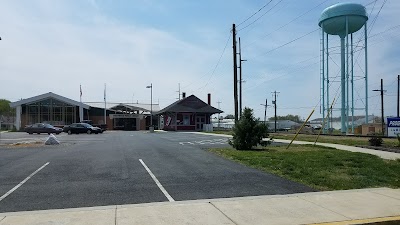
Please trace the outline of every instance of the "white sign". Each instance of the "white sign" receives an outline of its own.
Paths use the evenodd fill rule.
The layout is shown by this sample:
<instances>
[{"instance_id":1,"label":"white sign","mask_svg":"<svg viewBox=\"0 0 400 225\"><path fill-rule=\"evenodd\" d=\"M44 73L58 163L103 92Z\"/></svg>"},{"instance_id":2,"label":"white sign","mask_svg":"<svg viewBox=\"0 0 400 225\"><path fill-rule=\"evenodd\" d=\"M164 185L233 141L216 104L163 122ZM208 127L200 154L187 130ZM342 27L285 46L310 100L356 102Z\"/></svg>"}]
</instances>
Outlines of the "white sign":
<instances>
[{"instance_id":1,"label":"white sign","mask_svg":"<svg viewBox=\"0 0 400 225\"><path fill-rule=\"evenodd\" d=\"M110 119L119 118L138 118L139 116L135 114L110 114L109 117L110 115Z\"/></svg>"},{"instance_id":2,"label":"white sign","mask_svg":"<svg viewBox=\"0 0 400 225\"><path fill-rule=\"evenodd\" d=\"M400 118L387 118L388 136L389 137L397 137L398 133L400 136Z\"/></svg>"}]
</instances>

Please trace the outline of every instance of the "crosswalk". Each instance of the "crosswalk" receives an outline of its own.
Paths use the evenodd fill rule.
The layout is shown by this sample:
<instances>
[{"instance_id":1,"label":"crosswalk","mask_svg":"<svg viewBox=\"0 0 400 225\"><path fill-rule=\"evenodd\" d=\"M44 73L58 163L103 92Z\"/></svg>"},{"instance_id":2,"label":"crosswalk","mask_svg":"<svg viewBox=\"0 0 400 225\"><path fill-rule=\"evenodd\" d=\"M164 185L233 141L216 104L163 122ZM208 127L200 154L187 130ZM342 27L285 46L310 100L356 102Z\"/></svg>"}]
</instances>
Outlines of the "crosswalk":
<instances>
[{"instance_id":1,"label":"crosswalk","mask_svg":"<svg viewBox=\"0 0 400 225\"><path fill-rule=\"evenodd\" d=\"M183 142L179 142L180 145L223 145L228 143L228 139L224 138L220 139L218 139L202 140L191 141Z\"/></svg>"}]
</instances>

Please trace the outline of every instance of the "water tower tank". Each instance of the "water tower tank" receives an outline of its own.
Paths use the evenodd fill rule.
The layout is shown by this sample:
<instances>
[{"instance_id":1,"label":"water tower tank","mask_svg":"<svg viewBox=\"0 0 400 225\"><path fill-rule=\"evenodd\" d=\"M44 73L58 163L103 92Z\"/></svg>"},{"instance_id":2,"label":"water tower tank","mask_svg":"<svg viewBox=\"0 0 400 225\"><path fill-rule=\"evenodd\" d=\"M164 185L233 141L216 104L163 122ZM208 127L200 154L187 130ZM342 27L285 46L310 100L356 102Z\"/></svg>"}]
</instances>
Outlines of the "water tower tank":
<instances>
[{"instance_id":1,"label":"water tower tank","mask_svg":"<svg viewBox=\"0 0 400 225\"><path fill-rule=\"evenodd\" d=\"M351 97L352 106L351 104L352 118L354 118L354 85L353 81L354 76L353 69L353 33L359 31L364 25L365 39L365 63L366 67L365 71L366 89L366 121L368 121L368 112L367 71L367 28L366 23L368 19L365 7L363 5L354 3L339 3L326 8L321 14L318 25L322 28L322 64L321 69L322 67L322 104L324 105L325 95L324 87L327 86L327 101L329 105L329 87L328 64L329 58L328 35L336 35L340 37L341 65L341 133L348 133L349 119L350 103L349 94L349 85L351 85L352 92ZM325 79L325 74L324 56L325 52L324 33L326 33L326 45L327 75ZM325 112L325 105L323 107L323 112ZM326 109L330 109L328 104ZM354 126L352 124L352 130L354 130ZM325 85L325 80L328 82ZM350 55L351 60L348 59ZM350 44L349 41L349 35L350 37Z\"/></svg>"},{"instance_id":2,"label":"water tower tank","mask_svg":"<svg viewBox=\"0 0 400 225\"><path fill-rule=\"evenodd\" d=\"M338 35L343 38L346 34L346 18L348 21L348 35L355 32L362 28L368 19L365 7L363 5L352 3L340 3L331 6L327 8L323 11L319 20L319 26L327 33L333 35Z\"/></svg>"}]
</instances>

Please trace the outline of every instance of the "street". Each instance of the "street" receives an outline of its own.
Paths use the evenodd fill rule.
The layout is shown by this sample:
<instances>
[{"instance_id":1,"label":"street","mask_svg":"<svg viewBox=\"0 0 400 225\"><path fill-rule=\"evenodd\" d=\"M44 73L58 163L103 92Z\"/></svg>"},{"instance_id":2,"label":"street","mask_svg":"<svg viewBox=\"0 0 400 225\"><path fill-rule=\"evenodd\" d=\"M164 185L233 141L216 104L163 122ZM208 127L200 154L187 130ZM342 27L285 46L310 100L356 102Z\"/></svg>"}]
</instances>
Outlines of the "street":
<instances>
[{"instance_id":1,"label":"street","mask_svg":"<svg viewBox=\"0 0 400 225\"><path fill-rule=\"evenodd\" d=\"M70 208L155 202L221 198L266 195L285 194L314 191L303 185L229 161L206 151L211 147L228 147L226 138L189 133L167 132L146 133L146 132L107 131L103 134L90 134L71 135L61 134L56 137L63 143L58 146L10 147L0 146L0 212ZM7 133L2 135L2 142L16 138L46 139L47 135L29 135L21 133Z\"/></svg>"}]
</instances>

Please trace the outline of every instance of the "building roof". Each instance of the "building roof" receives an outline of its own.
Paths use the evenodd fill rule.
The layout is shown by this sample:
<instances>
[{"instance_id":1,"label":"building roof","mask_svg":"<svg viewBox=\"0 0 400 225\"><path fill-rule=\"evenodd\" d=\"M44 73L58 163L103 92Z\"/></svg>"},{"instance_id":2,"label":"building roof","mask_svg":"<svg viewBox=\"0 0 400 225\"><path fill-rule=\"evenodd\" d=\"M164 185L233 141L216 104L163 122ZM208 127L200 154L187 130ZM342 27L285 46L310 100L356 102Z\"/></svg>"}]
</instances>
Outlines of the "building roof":
<instances>
[{"instance_id":1,"label":"building roof","mask_svg":"<svg viewBox=\"0 0 400 225\"><path fill-rule=\"evenodd\" d=\"M49 98L53 98L62 102L67 103L71 105L75 105L78 106L82 105L83 108L88 109L90 108L90 106L86 104L67 98L56 94L51 92L47 93L29 98L14 102L10 103L11 108L15 108L24 104L28 104L36 102Z\"/></svg>"},{"instance_id":2,"label":"building roof","mask_svg":"<svg viewBox=\"0 0 400 225\"><path fill-rule=\"evenodd\" d=\"M168 106L156 113L156 114L160 114L170 112L176 113L177 112L188 112L207 113L212 113L210 114L218 113L222 113L224 112L220 110L215 108L210 105L209 105L197 97L193 95L191 95L183 99L177 101Z\"/></svg>"},{"instance_id":3,"label":"building roof","mask_svg":"<svg viewBox=\"0 0 400 225\"><path fill-rule=\"evenodd\" d=\"M116 110L123 110L126 108L133 111L140 110L138 111L150 112L151 110L151 104L135 103L122 103L108 102L106 103L106 107L107 109ZM87 104L91 107L99 108L103 108L104 110L105 103L103 102L84 102ZM159 104L153 104L152 107L152 111L155 112L159 111L160 109Z\"/></svg>"}]
</instances>

